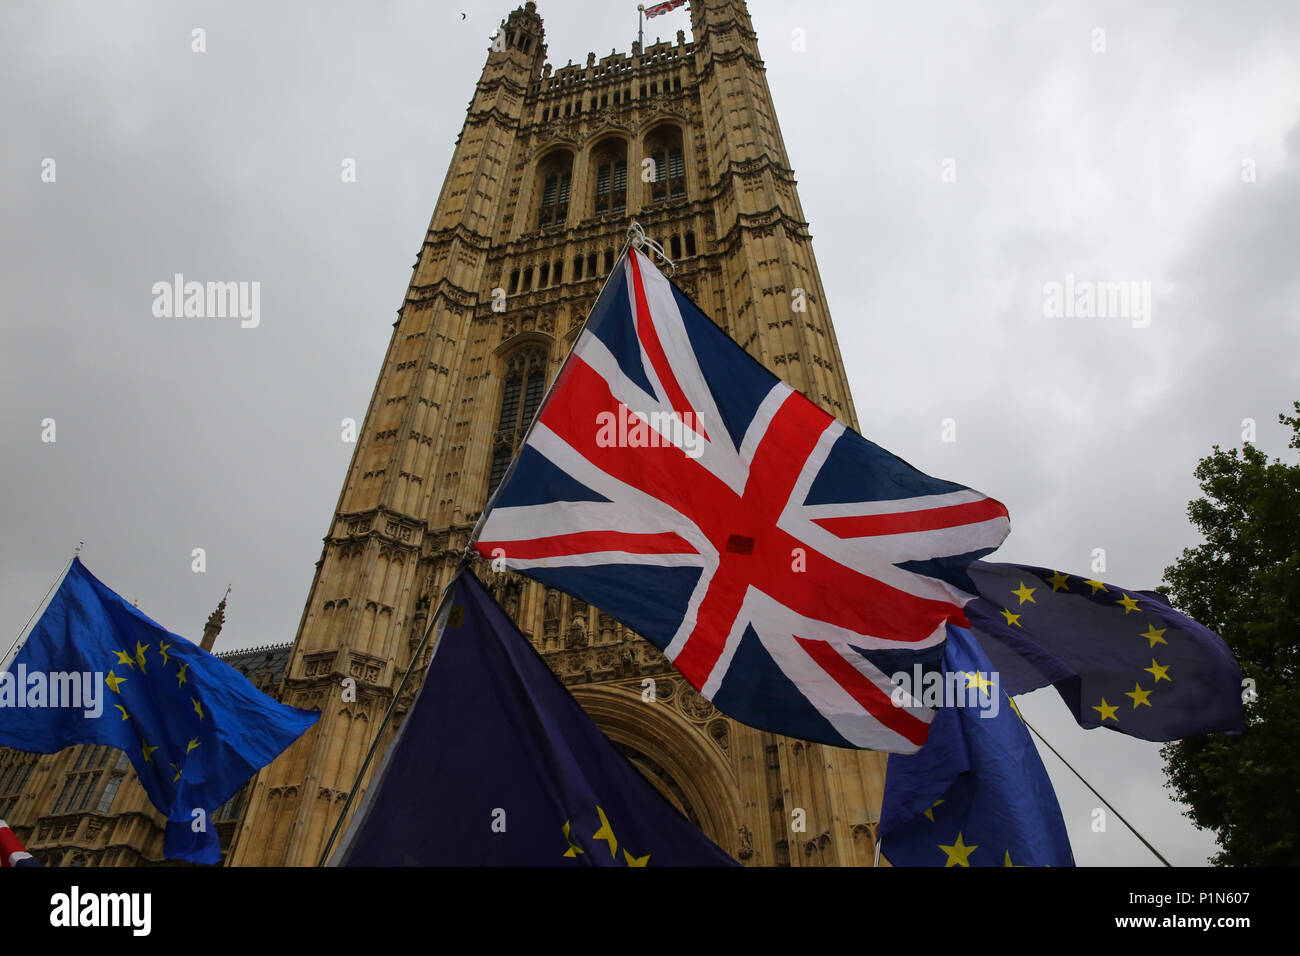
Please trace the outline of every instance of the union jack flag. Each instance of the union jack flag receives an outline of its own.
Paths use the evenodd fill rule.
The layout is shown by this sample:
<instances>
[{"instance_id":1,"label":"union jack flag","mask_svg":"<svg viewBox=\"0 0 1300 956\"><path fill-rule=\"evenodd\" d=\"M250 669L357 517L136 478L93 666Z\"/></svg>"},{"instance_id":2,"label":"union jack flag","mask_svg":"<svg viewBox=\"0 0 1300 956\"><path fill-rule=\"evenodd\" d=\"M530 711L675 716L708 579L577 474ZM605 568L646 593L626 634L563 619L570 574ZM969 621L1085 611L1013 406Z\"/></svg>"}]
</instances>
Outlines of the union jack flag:
<instances>
[{"instance_id":1,"label":"union jack flag","mask_svg":"<svg viewBox=\"0 0 1300 956\"><path fill-rule=\"evenodd\" d=\"M481 555L599 607L660 648L685 678L721 711L753 727L833 745L912 753L924 743L933 713L904 693L897 704L891 674L939 669L947 620L962 624L968 594L943 578L1000 545L1010 528L1004 505L964 486L927 476L854 432L769 372L715 325L642 254L632 249L621 258L515 461L490 505L476 546Z\"/></svg>"},{"instance_id":2,"label":"union jack flag","mask_svg":"<svg viewBox=\"0 0 1300 956\"><path fill-rule=\"evenodd\" d=\"M665 0L667 1L646 8L644 11L646 18L653 18L660 15L665 14L686 4L687 0Z\"/></svg>"},{"instance_id":3,"label":"union jack flag","mask_svg":"<svg viewBox=\"0 0 1300 956\"><path fill-rule=\"evenodd\" d=\"M37 859L27 852L24 846L4 820L0 820L0 867L37 867L44 866Z\"/></svg>"}]
</instances>

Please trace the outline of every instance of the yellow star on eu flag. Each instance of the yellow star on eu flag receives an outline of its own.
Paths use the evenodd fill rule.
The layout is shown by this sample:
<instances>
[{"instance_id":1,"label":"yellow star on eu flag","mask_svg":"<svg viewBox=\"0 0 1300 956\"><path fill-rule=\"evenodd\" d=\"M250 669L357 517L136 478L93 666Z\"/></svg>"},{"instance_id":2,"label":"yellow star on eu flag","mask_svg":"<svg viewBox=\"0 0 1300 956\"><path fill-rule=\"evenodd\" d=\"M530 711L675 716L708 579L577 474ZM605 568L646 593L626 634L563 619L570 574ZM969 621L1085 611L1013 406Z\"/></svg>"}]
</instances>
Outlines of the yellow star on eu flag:
<instances>
[{"instance_id":1,"label":"yellow star on eu flag","mask_svg":"<svg viewBox=\"0 0 1300 956\"><path fill-rule=\"evenodd\" d=\"M922 812L932 822L934 821L934 817L933 813L934 809L944 802L943 800L938 800L928 809Z\"/></svg>"},{"instance_id":2,"label":"yellow star on eu flag","mask_svg":"<svg viewBox=\"0 0 1300 956\"><path fill-rule=\"evenodd\" d=\"M109 673L104 679L114 693L120 694L119 686L127 680L127 678L117 677L111 668Z\"/></svg>"},{"instance_id":3,"label":"yellow star on eu flag","mask_svg":"<svg viewBox=\"0 0 1300 956\"><path fill-rule=\"evenodd\" d=\"M193 707L198 716L201 721L204 719L204 712L200 702L199 702L197 698L191 697Z\"/></svg>"},{"instance_id":4,"label":"yellow star on eu flag","mask_svg":"<svg viewBox=\"0 0 1300 956\"><path fill-rule=\"evenodd\" d=\"M125 707L121 704L115 704L114 706L121 711L122 715L122 720L126 720L129 719L129 715Z\"/></svg>"},{"instance_id":5,"label":"yellow star on eu flag","mask_svg":"<svg viewBox=\"0 0 1300 956\"><path fill-rule=\"evenodd\" d=\"M1135 710L1139 705L1152 706L1148 699L1151 691L1142 689L1139 684L1135 684L1135 690L1131 692L1126 692L1125 695L1130 696L1133 700L1133 706Z\"/></svg>"},{"instance_id":6,"label":"yellow star on eu flag","mask_svg":"<svg viewBox=\"0 0 1300 956\"><path fill-rule=\"evenodd\" d=\"M186 750L186 755L192 751L200 746L200 742L195 737L188 742Z\"/></svg>"},{"instance_id":7,"label":"yellow star on eu flag","mask_svg":"<svg viewBox=\"0 0 1300 956\"><path fill-rule=\"evenodd\" d=\"M145 653L151 645L143 644L137 640L136 657L136 662L140 669L142 674L145 673Z\"/></svg>"},{"instance_id":8,"label":"yellow star on eu flag","mask_svg":"<svg viewBox=\"0 0 1300 956\"><path fill-rule=\"evenodd\" d=\"M1151 667L1143 669L1146 671L1152 673L1155 682L1157 683L1161 680L1168 680L1172 682L1166 673L1169 669L1170 665L1161 666L1153 657Z\"/></svg>"},{"instance_id":9,"label":"yellow star on eu flag","mask_svg":"<svg viewBox=\"0 0 1300 956\"><path fill-rule=\"evenodd\" d=\"M649 854L642 857L634 857L625 849L623 850L627 867L647 867L650 856Z\"/></svg>"},{"instance_id":10,"label":"yellow star on eu flag","mask_svg":"<svg viewBox=\"0 0 1300 956\"><path fill-rule=\"evenodd\" d=\"M174 644L160 641L159 648L159 652L161 655L164 667L169 662L169 657L167 651Z\"/></svg>"},{"instance_id":11,"label":"yellow star on eu flag","mask_svg":"<svg viewBox=\"0 0 1300 956\"><path fill-rule=\"evenodd\" d=\"M1109 591L1102 582L1094 580L1086 580L1084 583L1088 585L1092 588L1091 594L1094 595L1100 591Z\"/></svg>"},{"instance_id":12,"label":"yellow star on eu flag","mask_svg":"<svg viewBox=\"0 0 1300 956\"><path fill-rule=\"evenodd\" d=\"M564 852L563 856L570 858L576 858L577 855L586 852L574 843L573 843L570 837L571 828L570 822L566 820L562 827L563 834L568 845L568 849Z\"/></svg>"},{"instance_id":13,"label":"yellow star on eu flag","mask_svg":"<svg viewBox=\"0 0 1300 956\"><path fill-rule=\"evenodd\" d=\"M1167 628L1156 629L1153 625L1149 624L1147 631L1138 636L1148 639L1149 643L1149 648L1154 648L1156 643L1168 644L1163 636Z\"/></svg>"},{"instance_id":14,"label":"yellow star on eu flag","mask_svg":"<svg viewBox=\"0 0 1300 956\"><path fill-rule=\"evenodd\" d=\"M147 763L152 763L152 753L158 749L158 745L152 746L148 745L146 741L142 741L143 760Z\"/></svg>"},{"instance_id":15,"label":"yellow star on eu flag","mask_svg":"<svg viewBox=\"0 0 1300 956\"><path fill-rule=\"evenodd\" d=\"M1027 587L1023 581L1019 581L1019 588L1011 592L1019 598L1020 606L1027 602L1032 603L1036 603L1033 594L1036 589Z\"/></svg>"},{"instance_id":16,"label":"yellow star on eu flag","mask_svg":"<svg viewBox=\"0 0 1300 956\"><path fill-rule=\"evenodd\" d=\"M598 815L601 822L601 826L595 834L593 834L593 839L604 840L609 843L611 854L611 858L616 858L616 854L618 842L613 832L610 824L602 808L597 806Z\"/></svg>"},{"instance_id":17,"label":"yellow star on eu flag","mask_svg":"<svg viewBox=\"0 0 1300 956\"><path fill-rule=\"evenodd\" d=\"M1117 705L1109 705L1103 696L1100 706L1095 705L1091 708L1100 712L1101 716L1101 721L1108 719L1119 721L1116 715Z\"/></svg>"},{"instance_id":18,"label":"yellow star on eu flag","mask_svg":"<svg viewBox=\"0 0 1300 956\"><path fill-rule=\"evenodd\" d=\"M1053 592L1063 589L1069 592L1068 583L1068 575L1062 573L1058 571L1053 573L1047 580L1051 584Z\"/></svg>"},{"instance_id":19,"label":"yellow star on eu flag","mask_svg":"<svg viewBox=\"0 0 1300 956\"><path fill-rule=\"evenodd\" d=\"M186 682L186 672L188 667L188 663L182 663L178 672L178 688Z\"/></svg>"},{"instance_id":20,"label":"yellow star on eu flag","mask_svg":"<svg viewBox=\"0 0 1300 956\"><path fill-rule=\"evenodd\" d=\"M1121 592L1123 595L1117 603L1125 608L1125 614L1139 610L1138 601L1125 593Z\"/></svg>"},{"instance_id":21,"label":"yellow star on eu flag","mask_svg":"<svg viewBox=\"0 0 1300 956\"><path fill-rule=\"evenodd\" d=\"M939 848L947 854L947 861L944 867L959 866L969 867L969 856L974 850L978 849L978 845L970 846L964 845L962 835L959 831L954 845L939 845Z\"/></svg>"},{"instance_id":22,"label":"yellow star on eu flag","mask_svg":"<svg viewBox=\"0 0 1300 956\"><path fill-rule=\"evenodd\" d=\"M1018 627L1022 626L1019 623L1020 615L1012 613L1007 609L1002 609L1000 613L1004 616L1009 626L1013 625Z\"/></svg>"},{"instance_id":23,"label":"yellow star on eu flag","mask_svg":"<svg viewBox=\"0 0 1300 956\"><path fill-rule=\"evenodd\" d=\"M123 664L132 669L135 669L135 661L133 657L124 650L119 649L114 651L119 659L116 663Z\"/></svg>"}]
</instances>

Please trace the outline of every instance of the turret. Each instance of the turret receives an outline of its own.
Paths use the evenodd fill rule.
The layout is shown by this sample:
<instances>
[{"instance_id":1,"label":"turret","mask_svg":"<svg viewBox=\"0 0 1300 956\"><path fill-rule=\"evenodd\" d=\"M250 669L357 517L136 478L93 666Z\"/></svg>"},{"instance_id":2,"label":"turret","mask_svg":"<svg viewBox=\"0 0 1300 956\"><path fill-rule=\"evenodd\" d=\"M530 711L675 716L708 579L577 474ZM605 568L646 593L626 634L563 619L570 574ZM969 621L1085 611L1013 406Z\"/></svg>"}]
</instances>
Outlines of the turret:
<instances>
[{"instance_id":1,"label":"turret","mask_svg":"<svg viewBox=\"0 0 1300 956\"><path fill-rule=\"evenodd\" d=\"M225 612L228 596L232 587L228 586L226 593L208 619L204 628L202 641L200 646L205 651L211 653L216 640L225 622Z\"/></svg>"}]
</instances>

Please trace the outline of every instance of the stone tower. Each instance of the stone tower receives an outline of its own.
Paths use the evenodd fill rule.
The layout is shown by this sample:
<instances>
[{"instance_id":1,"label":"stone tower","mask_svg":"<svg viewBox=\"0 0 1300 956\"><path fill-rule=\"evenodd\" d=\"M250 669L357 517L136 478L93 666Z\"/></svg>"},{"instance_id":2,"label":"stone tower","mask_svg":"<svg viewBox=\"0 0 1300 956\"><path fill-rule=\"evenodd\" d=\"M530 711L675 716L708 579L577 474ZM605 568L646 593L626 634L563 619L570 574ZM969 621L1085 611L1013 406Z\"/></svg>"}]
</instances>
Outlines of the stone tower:
<instances>
[{"instance_id":1,"label":"stone tower","mask_svg":"<svg viewBox=\"0 0 1300 956\"><path fill-rule=\"evenodd\" d=\"M492 42L388 348L309 593L282 687L284 702L324 711L318 725L255 779L230 858L232 865L315 865L368 748L494 483L500 478L615 260L633 218L678 262L676 283L760 361L839 418L856 425L848 386L752 25L744 0L693 0L691 43L686 37L555 69L547 62L543 21L531 1L509 15ZM884 756L811 744L753 730L722 716L680 679L656 649L592 606L514 575L479 574L588 712L661 792L727 851L749 865L870 865L883 786ZM658 702L641 702L641 680L656 677ZM415 681L398 705L398 721L410 704Z\"/></svg>"}]
</instances>

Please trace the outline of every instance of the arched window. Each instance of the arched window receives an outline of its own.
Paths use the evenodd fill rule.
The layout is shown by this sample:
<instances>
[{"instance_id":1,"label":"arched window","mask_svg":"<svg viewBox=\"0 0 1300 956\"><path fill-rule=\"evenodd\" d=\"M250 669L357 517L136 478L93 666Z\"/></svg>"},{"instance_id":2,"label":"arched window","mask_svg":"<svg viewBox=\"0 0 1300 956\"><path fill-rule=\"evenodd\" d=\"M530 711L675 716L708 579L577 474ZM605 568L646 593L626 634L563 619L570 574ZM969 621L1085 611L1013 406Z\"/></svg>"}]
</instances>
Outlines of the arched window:
<instances>
[{"instance_id":1,"label":"arched window","mask_svg":"<svg viewBox=\"0 0 1300 956\"><path fill-rule=\"evenodd\" d=\"M545 390L548 354L544 346L530 345L516 351L507 359L498 423L494 440L488 494L492 493L505 473L519 444L537 412Z\"/></svg>"},{"instance_id":2,"label":"arched window","mask_svg":"<svg viewBox=\"0 0 1300 956\"><path fill-rule=\"evenodd\" d=\"M564 150L551 154L538 167L538 186L540 197L537 221L539 228L562 225L567 221L572 176L573 154Z\"/></svg>"},{"instance_id":3,"label":"arched window","mask_svg":"<svg viewBox=\"0 0 1300 956\"><path fill-rule=\"evenodd\" d=\"M686 191L683 144L681 130L675 126L667 125L656 128L645 140L646 155L653 160L655 177L651 184L651 203L685 197Z\"/></svg>"},{"instance_id":4,"label":"arched window","mask_svg":"<svg viewBox=\"0 0 1300 956\"><path fill-rule=\"evenodd\" d=\"M595 171L594 214L599 215L610 213L621 214L626 210L627 192L627 152L625 143L617 139L607 139L597 146L592 155L592 167Z\"/></svg>"}]
</instances>

